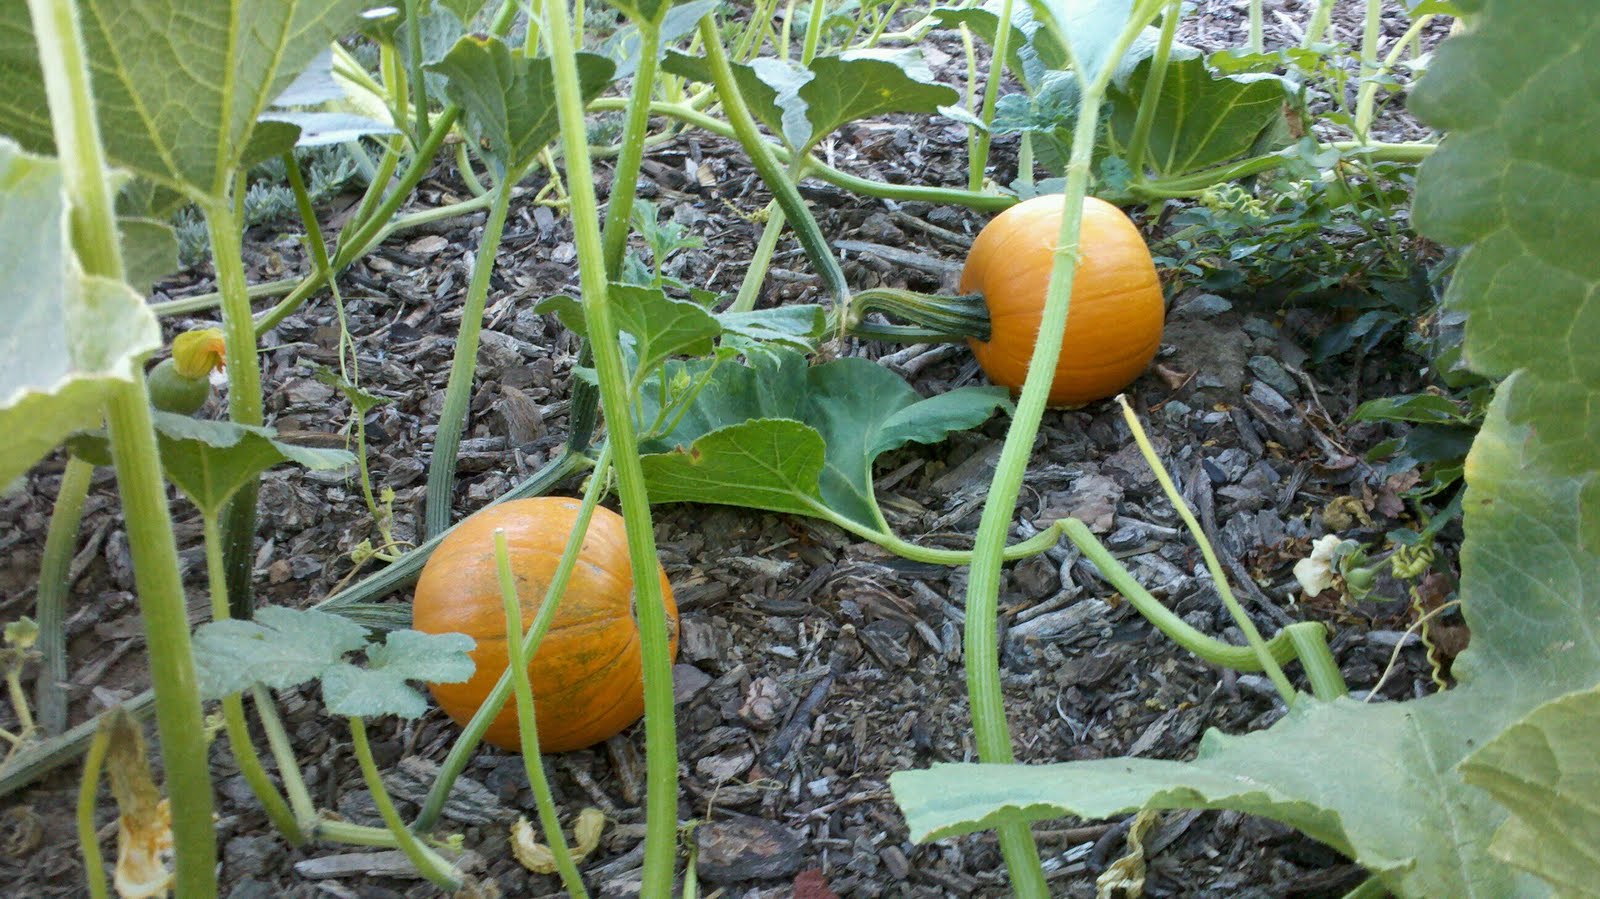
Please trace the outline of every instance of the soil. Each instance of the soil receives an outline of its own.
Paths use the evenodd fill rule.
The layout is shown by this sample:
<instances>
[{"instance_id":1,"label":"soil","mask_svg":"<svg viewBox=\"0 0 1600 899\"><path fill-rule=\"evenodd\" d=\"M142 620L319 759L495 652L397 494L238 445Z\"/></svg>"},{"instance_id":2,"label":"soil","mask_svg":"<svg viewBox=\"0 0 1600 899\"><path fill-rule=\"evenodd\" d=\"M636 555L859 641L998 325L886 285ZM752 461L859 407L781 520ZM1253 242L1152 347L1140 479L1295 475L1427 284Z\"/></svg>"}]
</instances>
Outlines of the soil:
<instances>
[{"instance_id":1,"label":"soil","mask_svg":"<svg viewBox=\"0 0 1600 899\"><path fill-rule=\"evenodd\" d=\"M677 679L682 821L696 821L702 891L730 897L1004 896L1004 868L991 833L915 846L886 787L892 771L974 758L961 660L963 570L907 563L817 521L723 507L660 506L654 510L660 553L683 615ZM1420 360L1399 355L1310 366L1306 348L1330 319L1326 310L1204 296L1178 285L1158 364L1130 390L1159 450L1199 513L1262 629L1309 617L1333 625L1333 649L1353 690L1372 689L1411 620L1402 603L1302 602L1290 569L1353 496L1361 512L1339 532L1370 541L1407 522L1389 482L1362 457L1387 431L1345 421L1359 401L1415 388ZM1284 710L1263 678L1222 674L1161 638L1067 545L1007 568L1001 592L1004 685L1018 762L1125 756L1187 759L1208 727L1236 733L1270 725ZM367 417L373 482L394 489L395 537L413 540L420 527L424 477L482 214L399 235L340 277L365 388L387 399ZM561 449L575 340L532 303L576 288L575 253L568 222L532 201L535 182L512 212L495 271L455 506L465 516L525 477ZM1181 524L1133 447L1112 403L1046 413L1012 535L1018 539L1064 514L1086 519L1142 582L1199 629L1241 642ZM1358 866L1278 823L1230 812L1164 813L1146 840L1148 896L1340 896L1363 879ZM109 471L99 471L85 512L68 622L74 723L147 686L128 550ZM224 896L437 896L387 854L326 844L293 850L273 833L220 740L213 749ZM706 241L674 259L674 276L721 292L735 291L761 227L747 218L769 199L738 146L693 131L649 153L640 192ZM305 607L351 576L350 549L377 536L351 477L281 468L262 479L257 602ZM937 446L907 449L880 460L880 497L898 533L923 543L969 547L1006 425L998 419ZM600 846L581 866L596 896L632 896L642 847L642 727L600 746L546 760L564 815L595 805L610 819ZM519 758L484 747L468 769L440 831L461 833L481 883L505 896L561 895L556 878L528 873L506 849L509 822L535 813ZM75 896L85 893L72 815L78 782L71 766L3 800L0 876L12 896ZM338 326L329 302L319 298L265 337L261 358L270 420L280 431L329 432L343 426L349 408L313 375L336 361ZM811 182L805 189L826 234L921 254L929 272L953 269L984 217L962 209L871 200ZM825 148L838 167L878 180L962 186L966 136L952 121L856 125ZM288 691L279 699L318 802L355 822L379 824L339 721L321 713L314 691ZM0 501L0 621L28 614L62 459L51 459ZM1126 820L1046 822L1035 828L1054 893L1093 897L1096 876L1125 851ZM417 721L372 721L375 751L405 814L458 731L436 711ZM968 352L935 346L902 351L851 341L830 351L881 359L927 394L982 380ZM252 281L290 276L307 268L292 224L252 230L246 253ZM1207 49L1241 44L1247 3L1210 0L1188 18L1181 38ZM786 240L777 254L762 305L814 300L819 288L797 246ZM843 253L852 284L939 288L942 279L859 250ZM206 615L199 519L185 502L173 503L194 620ZM1421 650L1408 641L1380 696L1400 700L1432 689ZM1296 43L1310 3L1268 2L1268 45ZM445 167L413 199L423 209L467 195ZM162 284L160 300L211 291L210 271L197 268ZM1358 43L1361 3L1341 2L1335 19L1342 38ZM1423 133L1392 101L1382 117L1386 137ZM946 81L960 82L960 43L930 54ZM104 792L96 817L105 851L114 852L114 809ZM998 140L994 153L1001 182L1015 170L1015 142ZM1385 27L1385 46L1404 29L1398 13Z\"/></svg>"}]
</instances>

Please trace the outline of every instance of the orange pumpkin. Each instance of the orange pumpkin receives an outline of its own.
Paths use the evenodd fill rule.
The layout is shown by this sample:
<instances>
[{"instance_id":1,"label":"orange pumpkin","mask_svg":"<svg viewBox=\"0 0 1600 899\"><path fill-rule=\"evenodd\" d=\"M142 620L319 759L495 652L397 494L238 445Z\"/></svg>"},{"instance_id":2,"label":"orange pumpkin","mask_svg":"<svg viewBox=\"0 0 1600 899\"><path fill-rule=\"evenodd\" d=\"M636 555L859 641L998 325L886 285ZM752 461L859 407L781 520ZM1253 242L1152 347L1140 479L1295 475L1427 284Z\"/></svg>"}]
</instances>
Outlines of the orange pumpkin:
<instances>
[{"instance_id":1,"label":"orange pumpkin","mask_svg":"<svg viewBox=\"0 0 1600 899\"><path fill-rule=\"evenodd\" d=\"M644 713L639 631L634 616L634 590L622 516L602 507L596 508L569 583L553 621L529 667L541 751L560 752L592 746L624 730ZM497 573L493 534L497 528L505 531L525 628L532 625L582 505L572 498L542 497L505 502L474 514L452 531L431 555L418 581L413 610L413 628L428 633L462 632L476 639L474 676L465 683L428 685L435 699L452 719L463 726L472 718L507 667L506 624ZM520 749L515 703L509 701L484 735L489 743L512 752ZM670 584L657 566L668 619L671 654L675 659L678 639L677 612Z\"/></svg>"},{"instance_id":2,"label":"orange pumpkin","mask_svg":"<svg viewBox=\"0 0 1600 899\"><path fill-rule=\"evenodd\" d=\"M1109 202L1085 197L1080 235L1081 255L1073 287L1067 327L1048 400L1051 406L1078 405L1117 394L1143 372L1159 348L1166 308L1161 287L1147 244L1129 218ZM1061 195L1039 196L1007 209L982 229L971 249L960 283L962 294L981 293L988 308L991 332L987 342L970 337L968 341L982 369L994 383L1019 391L1024 382L1040 326L1063 209Z\"/></svg>"}]
</instances>

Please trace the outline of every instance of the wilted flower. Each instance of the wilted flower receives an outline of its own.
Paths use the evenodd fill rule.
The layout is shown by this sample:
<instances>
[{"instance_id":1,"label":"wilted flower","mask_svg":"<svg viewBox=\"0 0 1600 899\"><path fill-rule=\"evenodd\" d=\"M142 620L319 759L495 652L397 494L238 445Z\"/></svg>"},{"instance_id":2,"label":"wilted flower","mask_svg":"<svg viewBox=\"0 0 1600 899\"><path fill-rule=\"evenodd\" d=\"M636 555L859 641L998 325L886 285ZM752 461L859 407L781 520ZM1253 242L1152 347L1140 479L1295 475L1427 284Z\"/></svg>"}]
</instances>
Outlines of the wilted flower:
<instances>
[{"instance_id":1,"label":"wilted flower","mask_svg":"<svg viewBox=\"0 0 1600 899\"><path fill-rule=\"evenodd\" d=\"M1313 542L1311 554L1295 564L1293 571L1295 577L1304 591L1309 596L1316 596L1333 585L1335 573L1334 566L1337 550L1343 541L1336 535L1326 535Z\"/></svg>"}]
</instances>

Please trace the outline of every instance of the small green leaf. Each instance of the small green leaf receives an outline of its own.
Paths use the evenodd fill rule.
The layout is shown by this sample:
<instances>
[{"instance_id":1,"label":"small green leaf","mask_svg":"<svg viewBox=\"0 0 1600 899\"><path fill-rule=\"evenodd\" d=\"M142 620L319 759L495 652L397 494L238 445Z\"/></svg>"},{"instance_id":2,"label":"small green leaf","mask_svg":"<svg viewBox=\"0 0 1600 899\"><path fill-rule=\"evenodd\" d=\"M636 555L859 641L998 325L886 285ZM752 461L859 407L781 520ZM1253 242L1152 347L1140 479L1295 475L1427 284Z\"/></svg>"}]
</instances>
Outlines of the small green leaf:
<instances>
[{"instance_id":1,"label":"small green leaf","mask_svg":"<svg viewBox=\"0 0 1600 899\"><path fill-rule=\"evenodd\" d=\"M701 19L716 9L719 0L695 0L672 7L662 18L659 28L659 43L663 50L673 42L695 31ZM640 60L641 40L639 24L630 23L617 30L604 46L604 54L616 64L615 79L620 80L630 78L636 73ZM654 13L643 17L648 21L654 21ZM640 17L629 15L636 21Z\"/></svg>"},{"instance_id":2,"label":"small green leaf","mask_svg":"<svg viewBox=\"0 0 1600 899\"><path fill-rule=\"evenodd\" d=\"M1352 421L1397 421L1419 423L1439 423L1458 424L1467 422L1459 405L1448 397L1423 393L1379 398L1363 403L1350 417Z\"/></svg>"},{"instance_id":3,"label":"small green leaf","mask_svg":"<svg viewBox=\"0 0 1600 899\"><path fill-rule=\"evenodd\" d=\"M340 469L354 463L354 457L349 452L337 449L305 447L279 441L271 428L240 425L230 422L201 420L169 413L155 413L163 468L169 480L181 490L208 516L218 515L235 492L244 485L254 482L261 472L276 465L291 462L312 470Z\"/></svg>"},{"instance_id":4,"label":"small green leaf","mask_svg":"<svg viewBox=\"0 0 1600 899\"><path fill-rule=\"evenodd\" d=\"M926 400L894 373L865 359L847 358L808 368L803 355L777 347L752 357L747 365L726 362L718 366L673 433L641 445L646 476L653 502L713 502L818 516L824 506L867 527L882 527L871 485L872 463L879 455L910 442L932 443L952 432L977 426L1009 403L1003 388L962 388ZM659 376L671 378L683 371L698 377L711 362L670 363ZM641 392L645 422L656 417L655 390L649 385Z\"/></svg>"},{"instance_id":5,"label":"small green leaf","mask_svg":"<svg viewBox=\"0 0 1600 899\"><path fill-rule=\"evenodd\" d=\"M1036 86L1046 71L1063 69L1067 64L1066 51L1054 37L1034 16L1027 2L1014 2L1012 6L1013 29L1009 43L1008 66L1026 88ZM998 0L989 0L982 7L943 7L932 10L929 15L941 28L956 30L963 25L989 45L994 47L999 21Z\"/></svg>"},{"instance_id":6,"label":"small green leaf","mask_svg":"<svg viewBox=\"0 0 1600 899\"><path fill-rule=\"evenodd\" d=\"M74 431L100 427L103 404L116 385L131 382L142 357L160 345L159 328L144 301L128 285L85 275L70 247L59 165L54 160L22 153L11 141L0 138L0 247L0 285L5 285L7 327L0 341L0 431L6 435L0 453L0 485L9 484ZM16 11L26 22L27 10Z\"/></svg>"},{"instance_id":7,"label":"small green leaf","mask_svg":"<svg viewBox=\"0 0 1600 899\"><path fill-rule=\"evenodd\" d=\"M329 712L346 717L369 717L391 714L406 718L419 718L428 709L425 698L406 682L410 680L456 684L471 679L475 666L468 654L475 646L475 640L463 634L427 634L411 630L397 630L389 632L384 643L367 647L367 668L344 663L332 667L322 675L324 702Z\"/></svg>"},{"instance_id":8,"label":"small green leaf","mask_svg":"<svg viewBox=\"0 0 1600 899\"><path fill-rule=\"evenodd\" d=\"M669 298L660 290L649 287L612 283L609 289L618 328L632 337L637 369L649 372L673 355L704 356L712 351L714 338L722 332L716 318L697 303ZM581 301L564 295L547 298L535 307L541 314L555 314L569 330L587 337L586 319Z\"/></svg>"},{"instance_id":9,"label":"small green leaf","mask_svg":"<svg viewBox=\"0 0 1600 899\"><path fill-rule=\"evenodd\" d=\"M1462 763L1461 770L1467 782L1486 789L1513 814L1495 834L1489 851L1502 860L1546 879L1563 895L1584 895L1600 883L1600 755L1596 751L1596 735L1600 733L1600 690L1599 686L1553 699L1513 725Z\"/></svg>"},{"instance_id":10,"label":"small green leaf","mask_svg":"<svg viewBox=\"0 0 1600 899\"><path fill-rule=\"evenodd\" d=\"M518 171L528 164L559 132L555 100L555 87L550 61L544 57L529 58L514 53L497 38L471 35L462 37L442 60L427 67L447 77L445 93L463 109L469 129L502 174ZM583 52L577 56L580 81L584 102L593 99L609 85L614 67L608 59Z\"/></svg>"},{"instance_id":11,"label":"small green leaf","mask_svg":"<svg viewBox=\"0 0 1600 899\"><path fill-rule=\"evenodd\" d=\"M160 446L162 466L168 480L180 489L207 517L218 516L230 498L245 484L253 483L262 471L289 461L312 470L340 469L354 463L354 456L345 450L305 447L279 441L271 428L192 418L184 415L157 411L151 413ZM80 434L71 439L72 451L87 460L102 465L112 464L106 439L98 434Z\"/></svg>"},{"instance_id":12,"label":"small green leaf","mask_svg":"<svg viewBox=\"0 0 1600 899\"><path fill-rule=\"evenodd\" d=\"M212 699L235 693L258 683L274 689L285 689L322 676L331 667L342 663L346 654L366 647L366 629L342 617L318 611L268 606L257 610L255 619L249 621L232 619L207 623L196 630L192 647L202 696Z\"/></svg>"}]
</instances>

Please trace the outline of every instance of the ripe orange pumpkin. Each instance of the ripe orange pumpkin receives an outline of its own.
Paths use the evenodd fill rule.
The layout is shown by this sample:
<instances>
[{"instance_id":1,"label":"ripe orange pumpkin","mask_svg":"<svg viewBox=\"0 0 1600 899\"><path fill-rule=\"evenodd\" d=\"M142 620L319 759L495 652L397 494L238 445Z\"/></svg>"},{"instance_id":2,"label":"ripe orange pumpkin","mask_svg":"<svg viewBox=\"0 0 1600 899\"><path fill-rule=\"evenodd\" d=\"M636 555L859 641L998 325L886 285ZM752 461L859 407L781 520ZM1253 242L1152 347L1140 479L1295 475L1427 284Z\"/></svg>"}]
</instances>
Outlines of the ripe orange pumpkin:
<instances>
[{"instance_id":1,"label":"ripe orange pumpkin","mask_svg":"<svg viewBox=\"0 0 1600 899\"><path fill-rule=\"evenodd\" d=\"M1067 327L1049 398L1051 406L1078 405L1117 394L1143 372L1159 348L1165 312L1162 290L1148 247L1132 221L1113 205L1088 196L1084 202L1080 239L1081 255L1073 287ZM960 284L962 293L982 293L989 312L991 334L987 341L969 338L969 343L982 369L994 383L1019 391L1024 382L1040 326L1063 209L1061 195L1039 196L1007 209L983 228L971 248Z\"/></svg>"},{"instance_id":2,"label":"ripe orange pumpkin","mask_svg":"<svg viewBox=\"0 0 1600 899\"><path fill-rule=\"evenodd\" d=\"M622 731L644 713L639 631L634 616L634 589L622 516L602 507L595 510L569 584L553 621L529 667L541 751L560 752L592 746ZM525 628L532 625L582 504L571 498L541 497L505 502L471 515L444 539L425 565L415 592L412 627L427 633L463 632L478 641L472 656L477 669L466 683L428 685L439 706L458 724L467 724L507 667L506 624L497 573L493 533L504 528ZM484 735L489 743L512 752L520 749L515 703L509 701ZM676 657L678 638L677 612L670 584L657 565L668 619L671 654Z\"/></svg>"}]
</instances>

